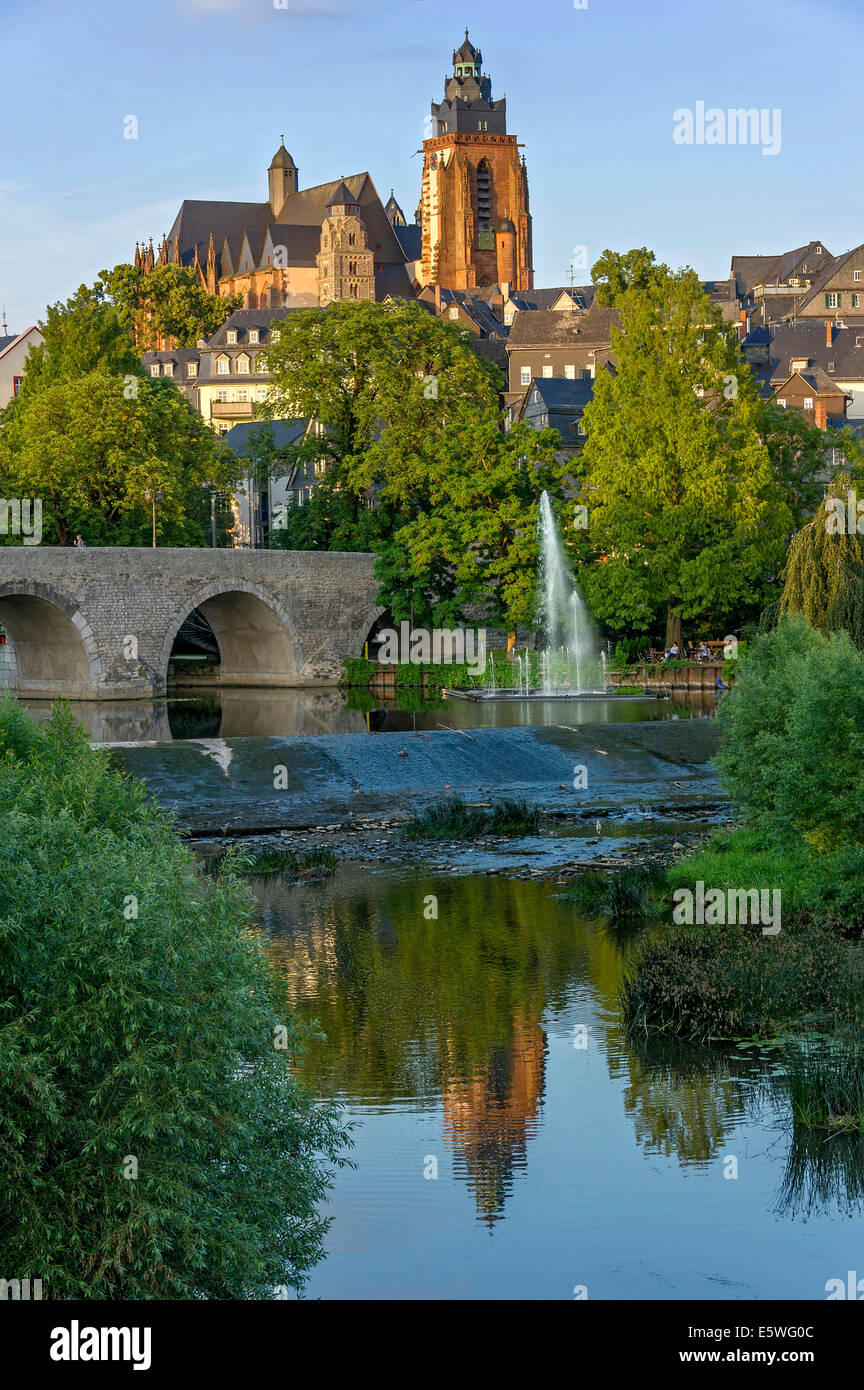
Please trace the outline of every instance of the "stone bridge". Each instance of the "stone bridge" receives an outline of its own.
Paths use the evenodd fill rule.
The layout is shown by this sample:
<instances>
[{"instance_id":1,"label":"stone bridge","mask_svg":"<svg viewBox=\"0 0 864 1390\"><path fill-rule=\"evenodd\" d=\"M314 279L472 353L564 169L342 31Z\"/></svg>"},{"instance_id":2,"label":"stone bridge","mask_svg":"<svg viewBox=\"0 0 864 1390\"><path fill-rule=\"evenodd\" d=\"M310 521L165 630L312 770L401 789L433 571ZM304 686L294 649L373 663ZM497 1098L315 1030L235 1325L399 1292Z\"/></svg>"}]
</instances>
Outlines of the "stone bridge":
<instances>
[{"instance_id":1,"label":"stone bridge","mask_svg":"<svg viewBox=\"0 0 864 1390\"><path fill-rule=\"evenodd\" d=\"M0 624L10 639L2 652L6 685L22 696L63 695L79 699L138 698L165 693L169 658L179 629L194 608L208 620L219 644L221 685L296 686L333 684L339 678L343 658L362 655L365 641L382 610L377 604L371 554L217 549L75 548L0 546Z\"/></svg>"}]
</instances>

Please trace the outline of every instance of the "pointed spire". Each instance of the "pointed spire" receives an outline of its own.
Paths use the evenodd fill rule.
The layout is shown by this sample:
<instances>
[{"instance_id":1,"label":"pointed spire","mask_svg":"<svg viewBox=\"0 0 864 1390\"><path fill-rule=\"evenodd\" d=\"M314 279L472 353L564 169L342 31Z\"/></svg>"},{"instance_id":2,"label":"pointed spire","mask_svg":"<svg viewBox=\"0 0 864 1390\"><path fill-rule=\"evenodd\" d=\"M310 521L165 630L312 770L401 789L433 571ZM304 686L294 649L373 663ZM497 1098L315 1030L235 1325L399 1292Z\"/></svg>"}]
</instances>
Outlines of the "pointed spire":
<instances>
[{"instance_id":1,"label":"pointed spire","mask_svg":"<svg viewBox=\"0 0 864 1390\"><path fill-rule=\"evenodd\" d=\"M172 259L173 263L179 265L181 260L180 255L179 238L177 234L175 236L173 246Z\"/></svg>"}]
</instances>

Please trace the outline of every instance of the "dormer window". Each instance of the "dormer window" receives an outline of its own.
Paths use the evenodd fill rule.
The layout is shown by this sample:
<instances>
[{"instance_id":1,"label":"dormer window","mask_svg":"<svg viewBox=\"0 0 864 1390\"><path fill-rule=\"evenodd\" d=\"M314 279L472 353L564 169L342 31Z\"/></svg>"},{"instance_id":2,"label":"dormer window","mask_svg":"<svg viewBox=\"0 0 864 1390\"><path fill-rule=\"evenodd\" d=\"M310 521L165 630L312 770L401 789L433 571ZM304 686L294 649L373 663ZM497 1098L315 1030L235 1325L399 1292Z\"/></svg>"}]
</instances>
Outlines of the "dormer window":
<instances>
[{"instance_id":1,"label":"dormer window","mask_svg":"<svg viewBox=\"0 0 864 1390\"><path fill-rule=\"evenodd\" d=\"M158 363L152 364L150 369L151 377L158 377L160 374L160 368Z\"/></svg>"},{"instance_id":2,"label":"dormer window","mask_svg":"<svg viewBox=\"0 0 864 1390\"><path fill-rule=\"evenodd\" d=\"M271 333L270 338L272 343L278 343L280 340L281 332L278 328L274 328Z\"/></svg>"},{"instance_id":3,"label":"dormer window","mask_svg":"<svg viewBox=\"0 0 864 1390\"><path fill-rule=\"evenodd\" d=\"M198 366L197 362L192 361L188 363L187 371L189 376L193 377L197 377L198 371Z\"/></svg>"},{"instance_id":4,"label":"dormer window","mask_svg":"<svg viewBox=\"0 0 864 1390\"><path fill-rule=\"evenodd\" d=\"M256 329L249 329L248 340L250 344L259 344L259 331Z\"/></svg>"},{"instance_id":5,"label":"dormer window","mask_svg":"<svg viewBox=\"0 0 864 1390\"><path fill-rule=\"evenodd\" d=\"M449 316L451 320L458 319L459 315L459 309L457 305L452 305L449 310Z\"/></svg>"},{"instance_id":6,"label":"dormer window","mask_svg":"<svg viewBox=\"0 0 864 1390\"><path fill-rule=\"evenodd\" d=\"M165 376L172 377L174 369L173 367L173 363L167 362L163 364L163 375Z\"/></svg>"},{"instance_id":7,"label":"dormer window","mask_svg":"<svg viewBox=\"0 0 864 1390\"><path fill-rule=\"evenodd\" d=\"M232 329L227 331L227 345L237 345L237 331Z\"/></svg>"},{"instance_id":8,"label":"dormer window","mask_svg":"<svg viewBox=\"0 0 864 1390\"><path fill-rule=\"evenodd\" d=\"M809 358L804 357L804 358L799 357L791 359L791 372L805 370L809 364Z\"/></svg>"},{"instance_id":9,"label":"dormer window","mask_svg":"<svg viewBox=\"0 0 864 1390\"><path fill-rule=\"evenodd\" d=\"M229 360L227 356L223 355L217 358L217 374L223 375L229 373Z\"/></svg>"},{"instance_id":10,"label":"dormer window","mask_svg":"<svg viewBox=\"0 0 864 1390\"><path fill-rule=\"evenodd\" d=\"M817 245L815 249L815 254L820 255L822 254L822 249L821 245Z\"/></svg>"},{"instance_id":11,"label":"dormer window","mask_svg":"<svg viewBox=\"0 0 864 1390\"><path fill-rule=\"evenodd\" d=\"M255 358L255 372L259 374L263 373L267 370L265 360L262 354L258 354Z\"/></svg>"},{"instance_id":12,"label":"dormer window","mask_svg":"<svg viewBox=\"0 0 864 1390\"><path fill-rule=\"evenodd\" d=\"M236 366L237 374L249 374L250 370L250 359L248 355L243 354L237 357Z\"/></svg>"}]
</instances>

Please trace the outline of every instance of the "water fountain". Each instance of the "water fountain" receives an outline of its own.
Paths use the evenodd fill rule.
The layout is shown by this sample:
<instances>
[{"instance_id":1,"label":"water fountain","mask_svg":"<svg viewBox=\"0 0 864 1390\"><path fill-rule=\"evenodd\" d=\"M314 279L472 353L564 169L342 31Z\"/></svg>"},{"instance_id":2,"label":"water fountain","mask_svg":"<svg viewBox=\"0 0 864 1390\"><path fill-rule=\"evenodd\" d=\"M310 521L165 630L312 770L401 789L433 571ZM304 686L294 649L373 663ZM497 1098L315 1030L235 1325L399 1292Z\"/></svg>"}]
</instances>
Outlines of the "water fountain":
<instances>
[{"instance_id":1,"label":"water fountain","mask_svg":"<svg viewBox=\"0 0 864 1390\"><path fill-rule=\"evenodd\" d=\"M534 662L540 684L531 685L532 660L527 647L524 656L515 656L515 688L496 683L494 667L484 690L471 692L447 691L447 695L482 700L617 699L655 699L651 694L622 695L607 685L607 656L600 646L599 636L570 566L548 494L544 491L541 497L538 515L538 644Z\"/></svg>"}]
</instances>

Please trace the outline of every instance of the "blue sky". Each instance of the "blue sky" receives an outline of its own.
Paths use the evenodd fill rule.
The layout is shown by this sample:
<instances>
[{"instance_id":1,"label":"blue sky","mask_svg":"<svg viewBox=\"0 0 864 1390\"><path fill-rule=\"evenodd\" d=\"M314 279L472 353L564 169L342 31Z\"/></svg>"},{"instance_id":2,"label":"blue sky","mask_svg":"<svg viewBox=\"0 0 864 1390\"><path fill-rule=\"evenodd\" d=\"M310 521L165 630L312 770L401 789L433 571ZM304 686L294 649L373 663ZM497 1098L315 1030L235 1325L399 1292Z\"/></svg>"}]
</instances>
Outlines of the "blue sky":
<instances>
[{"instance_id":1,"label":"blue sky","mask_svg":"<svg viewBox=\"0 0 864 1390\"><path fill-rule=\"evenodd\" d=\"M726 276L731 254L773 253L820 237L834 254L864 241L864 218L855 155L861 122L859 70L864 59L864 4L856 0L591 0L578 11L571 0L465 0L456 10L428 0L286 0L282 9L267 0L3 0L3 81L6 136L0 170L0 296L12 332L21 330L104 268L131 257L136 238L167 232L182 198L265 199L267 166L283 132L304 186L368 169L385 200L392 185L409 219L419 196L420 144L431 99L440 100L453 51L467 24L498 96L508 97L508 128L524 142L531 190L537 286L566 283L572 248L586 246L589 266L604 249L646 244L671 265L692 264L705 278ZM777 156L743 145L676 145L673 111L705 106L780 108L782 139ZM124 117L138 117L138 140L123 139Z\"/></svg>"}]
</instances>

